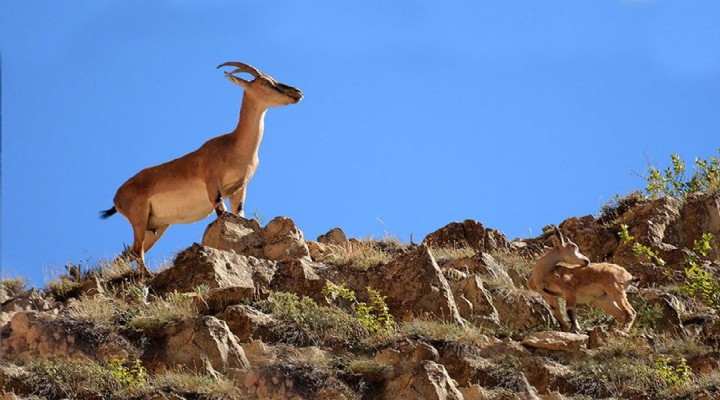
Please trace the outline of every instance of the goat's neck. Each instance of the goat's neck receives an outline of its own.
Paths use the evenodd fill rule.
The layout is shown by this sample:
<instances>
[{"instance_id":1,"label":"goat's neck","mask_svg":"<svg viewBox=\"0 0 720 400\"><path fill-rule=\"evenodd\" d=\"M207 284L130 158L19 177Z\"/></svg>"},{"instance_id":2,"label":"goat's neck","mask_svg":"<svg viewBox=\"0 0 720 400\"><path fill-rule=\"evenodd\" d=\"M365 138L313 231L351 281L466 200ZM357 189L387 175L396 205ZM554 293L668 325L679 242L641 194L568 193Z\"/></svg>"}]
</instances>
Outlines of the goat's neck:
<instances>
[{"instance_id":1,"label":"goat's neck","mask_svg":"<svg viewBox=\"0 0 720 400\"><path fill-rule=\"evenodd\" d=\"M536 284L540 284L544 279L545 276L551 273L557 264L560 260L558 256L555 251L551 251L539 259L538 259L533 270L531 278L535 281Z\"/></svg>"},{"instance_id":2,"label":"goat's neck","mask_svg":"<svg viewBox=\"0 0 720 400\"><path fill-rule=\"evenodd\" d=\"M232 134L235 139L235 143L237 150L241 157L246 158L251 162L256 159L264 129L264 117L268 108L258 104L250 99L246 94L243 98L238 124Z\"/></svg>"}]
</instances>

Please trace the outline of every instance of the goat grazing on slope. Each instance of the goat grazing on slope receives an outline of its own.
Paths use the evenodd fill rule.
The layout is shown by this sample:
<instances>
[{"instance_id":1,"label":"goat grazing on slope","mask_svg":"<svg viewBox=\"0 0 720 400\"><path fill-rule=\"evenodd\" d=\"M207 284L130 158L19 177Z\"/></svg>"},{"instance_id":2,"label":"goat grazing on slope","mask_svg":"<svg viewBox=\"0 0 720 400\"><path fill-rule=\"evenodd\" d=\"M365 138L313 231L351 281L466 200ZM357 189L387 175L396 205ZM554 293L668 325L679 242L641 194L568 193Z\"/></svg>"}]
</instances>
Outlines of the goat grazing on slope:
<instances>
[{"instance_id":1,"label":"goat grazing on slope","mask_svg":"<svg viewBox=\"0 0 720 400\"><path fill-rule=\"evenodd\" d=\"M258 152L264 129L264 118L268 108L298 103L304 96L299 89L278 82L270 76L247 64L236 62L225 62L217 68L229 66L237 68L230 72L224 72L227 78L244 89L244 93L237 127L230 133L210 139L195 151L166 163L144 169L124 183L117 191L112 208L101 212L101 218L105 219L118 212L127 218L132 227L134 236L133 245L122 254L137 259L138 269L144 274L148 274L144 255L157 241L171 224L195 222L208 216L214 209L218 216L227 211L224 199L230 197L230 212L242 216L247 185L259 165ZM242 72L251 74L255 79L248 81L233 75Z\"/></svg>"},{"instance_id":2,"label":"goat grazing on slope","mask_svg":"<svg viewBox=\"0 0 720 400\"><path fill-rule=\"evenodd\" d=\"M527 286L542 296L550 306L553 314L560 324L563 331L571 330L577 334L580 330L575 311L576 304L593 304L601 308L606 314L614 317L621 325L620 330L629 331L637 314L628 301L625 291L633 279L632 275L621 266L609 263L590 263L589 259L580 253L577 245L562 235L558 228L554 227L557 240L555 246L536 262ZM558 298L564 298L566 305L566 311L571 327L566 322L559 306ZM558 263L571 264L568 266L558 265Z\"/></svg>"}]
</instances>

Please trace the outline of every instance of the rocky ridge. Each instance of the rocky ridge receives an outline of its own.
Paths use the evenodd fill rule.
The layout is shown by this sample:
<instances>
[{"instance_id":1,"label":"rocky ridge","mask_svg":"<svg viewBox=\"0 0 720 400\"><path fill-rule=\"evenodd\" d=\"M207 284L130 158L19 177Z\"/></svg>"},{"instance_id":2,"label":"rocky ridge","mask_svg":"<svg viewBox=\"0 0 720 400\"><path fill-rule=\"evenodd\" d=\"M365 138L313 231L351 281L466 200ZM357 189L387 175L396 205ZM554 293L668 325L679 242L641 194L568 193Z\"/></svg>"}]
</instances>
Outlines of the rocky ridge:
<instances>
[{"instance_id":1,"label":"rocky ridge","mask_svg":"<svg viewBox=\"0 0 720 400\"><path fill-rule=\"evenodd\" d=\"M683 201L671 197L623 203L599 216L570 217L558 226L593 262L606 261L623 265L641 281L629 295L640 317L629 337L612 331L612 321L586 306L580 318L586 334L562 333L541 298L525 289L525 283L534 261L550 244L551 230L535 238L512 240L476 221L453 222L428 235L421 244L349 239L338 227L311 242L289 217L277 217L262 228L258 222L227 214L209 224L201 241L178 253L171 265L144 281L125 265L113 264L85 273L69 268L60 285L17 293L3 286L0 319L0 391L5 397L180 399L203 398L295 399L435 399L720 398L719 318L716 311L680 289L689 256L717 278L720 265L720 194L693 194ZM111 373L108 382L121 375L125 380L112 387L86 384L81 395L61 385L66 376L46 366L60 359L68 367L75 360ZM387 330L363 323L357 312L361 304L378 306L371 293L379 291L396 326ZM183 389L158 383L162 377L181 372L212 381L214 389ZM705 232L712 234L705 256L692 250ZM350 289L357 298L350 301L327 287ZM669 378L687 369L692 379L681 384ZM656 258L632 250L637 243L655 251ZM625 225L633 241L623 241L618 235ZM40 382L45 375L61 383Z\"/></svg>"}]
</instances>

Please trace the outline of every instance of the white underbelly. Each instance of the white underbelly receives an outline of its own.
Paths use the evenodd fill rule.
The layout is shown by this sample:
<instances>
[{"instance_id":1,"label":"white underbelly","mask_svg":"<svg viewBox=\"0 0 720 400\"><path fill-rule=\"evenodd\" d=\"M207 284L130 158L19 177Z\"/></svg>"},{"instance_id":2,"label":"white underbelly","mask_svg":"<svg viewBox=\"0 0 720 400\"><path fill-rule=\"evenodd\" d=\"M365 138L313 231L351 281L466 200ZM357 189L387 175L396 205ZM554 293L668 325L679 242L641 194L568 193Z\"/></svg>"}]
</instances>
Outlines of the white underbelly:
<instances>
[{"instance_id":1,"label":"white underbelly","mask_svg":"<svg viewBox=\"0 0 720 400\"><path fill-rule=\"evenodd\" d=\"M198 181L189 183L181 187L157 193L150 198L150 217L148 222L149 228L158 228L166 225L186 223L194 222L203 219L213 212L214 206L208 197L205 185L202 181Z\"/></svg>"}]
</instances>

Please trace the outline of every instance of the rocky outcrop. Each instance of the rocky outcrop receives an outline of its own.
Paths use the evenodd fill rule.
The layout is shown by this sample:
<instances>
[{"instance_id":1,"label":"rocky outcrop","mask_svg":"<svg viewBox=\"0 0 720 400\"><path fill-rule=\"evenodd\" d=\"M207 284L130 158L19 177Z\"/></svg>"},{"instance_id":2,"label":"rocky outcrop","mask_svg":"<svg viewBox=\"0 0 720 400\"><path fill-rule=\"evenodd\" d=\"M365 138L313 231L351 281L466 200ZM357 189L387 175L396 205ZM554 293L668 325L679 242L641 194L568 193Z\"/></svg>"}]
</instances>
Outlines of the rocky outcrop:
<instances>
[{"instance_id":1,"label":"rocky outcrop","mask_svg":"<svg viewBox=\"0 0 720 400\"><path fill-rule=\"evenodd\" d=\"M405 321L415 318L431 318L458 323L462 323L452 292L447 281L443 275L429 249L425 246L421 246L411 252L401 256L387 264L368 271L367 276L369 285L387 297L387 303L391 312L397 319Z\"/></svg>"},{"instance_id":2,"label":"rocky outcrop","mask_svg":"<svg viewBox=\"0 0 720 400\"><path fill-rule=\"evenodd\" d=\"M537 332L526 337L522 342L523 345L528 347L558 351L571 352L576 352L586 347L589 339L588 335L553 331L547 331L545 332Z\"/></svg>"},{"instance_id":3,"label":"rocky outcrop","mask_svg":"<svg viewBox=\"0 0 720 400\"><path fill-rule=\"evenodd\" d=\"M204 285L212 289L219 288L232 288L250 297L256 292L254 276L259 276L263 277L272 276L276 267L275 263L229 252L205 246L195 244L176 256L174 266L160 272L149 282L149 286L158 294L170 293L175 291L182 292L191 292L194 288Z\"/></svg>"},{"instance_id":4,"label":"rocky outcrop","mask_svg":"<svg viewBox=\"0 0 720 400\"><path fill-rule=\"evenodd\" d=\"M187 368L194 371L215 376L219 373L231 377L238 374L249 367L249 363L241 346L225 322L211 316L207 316L173 323L166 327L161 337L155 339L157 344L150 347L149 352L144 356L144 360L151 370L159 372L167 369L178 368Z\"/></svg>"},{"instance_id":5,"label":"rocky outcrop","mask_svg":"<svg viewBox=\"0 0 720 400\"><path fill-rule=\"evenodd\" d=\"M510 248L510 244L505 236L500 232L496 230L485 228L480 222L472 220L466 220L462 222L453 222L438 230L427 235L423 241L424 244L432 248L471 248L479 252L490 252L501 249L506 249Z\"/></svg>"},{"instance_id":6,"label":"rocky outcrop","mask_svg":"<svg viewBox=\"0 0 720 400\"><path fill-rule=\"evenodd\" d=\"M125 358L135 350L128 340L106 329L87 323L82 323L35 311L24 311L14 314L8 325L3 329L0 347L3 358L7 360L13 360L19 357L41 357L60 356L87 359L107 360L114 356Z\"/></svg>"},{"instance_id":7,"label":"rocky outcrop","mask_svg":"<svg viewBox=\"0 0 720 400\"><path fill-rule=\"evenodd\" d=\"M295 224L293 220L287 217L278 217L269 222L264 228L260 227L257 221L247 219L227 213L218 218L209 225L203 236L203 245L217 249L253 257L277 261L294 260L309 256L310 252L302 232Z\"/></svg>"}]
</instances>

